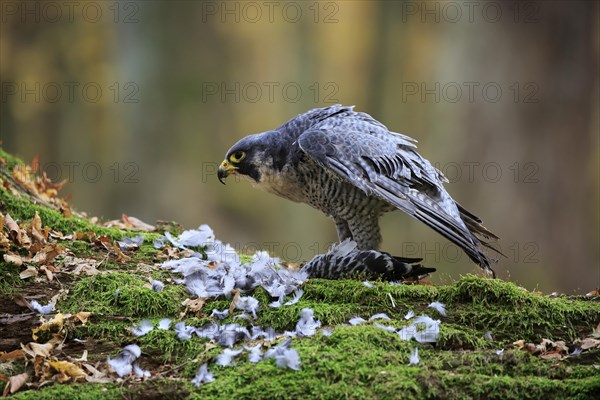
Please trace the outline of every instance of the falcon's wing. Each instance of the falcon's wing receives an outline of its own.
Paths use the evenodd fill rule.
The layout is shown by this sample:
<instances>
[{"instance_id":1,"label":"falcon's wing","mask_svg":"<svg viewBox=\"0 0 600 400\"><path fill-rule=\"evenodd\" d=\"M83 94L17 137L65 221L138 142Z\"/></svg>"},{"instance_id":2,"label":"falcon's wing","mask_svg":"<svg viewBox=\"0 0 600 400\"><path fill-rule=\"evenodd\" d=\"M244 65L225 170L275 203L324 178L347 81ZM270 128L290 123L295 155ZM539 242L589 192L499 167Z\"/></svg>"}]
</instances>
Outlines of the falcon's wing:
<instances>
[{"instance_id":1,"label":"falcon's wing","mask_svg":"<svg viewBox=\"0 0 600 400\"><path fill-rule=\"evenodd\" d=\"M298 137L298 145L311 158L369 195L377 196L429 226L463 249L473 261L485 268L489 267L490 260L479 248L480 243L488 245L476 238L465 224L456 203L444 189L442 183L445 179L442 174L414 150L413 138L390 132L381 124L366 114L347 111L340 115L335 115L310 128ZM478 223L477 219L469 218L469 224ZM477 229L473 229L474 233L482 233Z\"/></svg>"}]
</instances>

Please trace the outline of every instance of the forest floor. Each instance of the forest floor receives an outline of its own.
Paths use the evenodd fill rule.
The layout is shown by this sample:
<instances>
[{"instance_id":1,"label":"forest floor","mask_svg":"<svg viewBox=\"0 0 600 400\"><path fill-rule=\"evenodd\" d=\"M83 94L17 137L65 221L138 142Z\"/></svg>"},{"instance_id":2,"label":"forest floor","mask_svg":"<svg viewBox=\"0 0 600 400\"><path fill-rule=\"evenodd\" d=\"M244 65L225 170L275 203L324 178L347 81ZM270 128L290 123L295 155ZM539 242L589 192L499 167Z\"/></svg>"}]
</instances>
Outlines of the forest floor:
<instances>
[{"instance_id":1,"label":"forest floor","mask_svg":"<svg viewBox=\"0 0 600 400\"><path fill-rule=\"evenodd\" d=\"M175 223L148 225L130 216L103 224L74 211L57 195L61 185L50 182L39 172L0 150L0 392L16 399L187 399L388 398L587 399L600 397L600 297L596 287L588 295L572 296L531 292L510 282L468 275L449 285L401 284L373 281L308 279L301 285L302 297L278 308L268 306L274 300L262 286L247 294L259 301L255 318L239 311L240 293L202 298L191 295L180 282L181 275L162 267L166 261L184 259L194 253L163 239L166 231L177 237L183 229ZM217 323L251 331L253 327L273 328L279 335L236 341L233 350L255 345L266 353L284 345L298 328L304 308L314 310L313 330L290 340L299 360L287 350L273 358L251 363L245 350L229 366L221 366L224 349L217 340L193 335L187 338L171 326L182 321L192 331ZM122 353L125 345L138 345L142 354ZM121 378L107 360L121 360ZM165 317L173 323L167 330L155 327ZM222 320L210 315L213 310L229 310ZM214 380L197 372L205 363ZM240 255L240 264L253 263L252 257ZM443 303L445 310L437 309L430 304ZM139 373L129 374L132 362ZM146 324L154 329L141 332ZM155 281L165 283L162 291ZM201 255L206 249L195 248Z\"/></svg>"}]
</instances>

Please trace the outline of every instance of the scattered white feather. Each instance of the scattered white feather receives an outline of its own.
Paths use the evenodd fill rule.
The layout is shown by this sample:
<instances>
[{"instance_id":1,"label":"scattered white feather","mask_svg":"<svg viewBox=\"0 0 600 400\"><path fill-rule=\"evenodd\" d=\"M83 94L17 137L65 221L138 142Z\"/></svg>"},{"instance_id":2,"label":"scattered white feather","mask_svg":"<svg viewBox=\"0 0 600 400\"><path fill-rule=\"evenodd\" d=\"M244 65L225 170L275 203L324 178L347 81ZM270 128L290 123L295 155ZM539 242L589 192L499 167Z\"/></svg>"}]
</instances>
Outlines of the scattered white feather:
<instances>
[{"instance_id":1,"label":"scattered white feather","mask_svg":"<svg viewBox=\"0 0 600 400\"><path fill-rule=\"evenodd\" d=\"M265 353L263 358L266 360L267 359L274 358L279 355L283 355L284 352L290 348L291 342L292 340L293 339L289 338L282 342L278 345L267 350Z\"/></svg>"},{"instance_id":2,"label":"scattered white feather","mask_svg":"<svg viewBox=\"0 0 600 400\"><path fill-rule=\"evenodd\" d=\"M133 366L133 373L137 376L141 378L148 378L152 375L151 374L149 370L144 370L140 367L138 363L134 363Z\"/></svg>"},{"instance_id":3,"label":"scattered white feather","mask_svg":"<svg viewBox=\"0 0 600 400\"><path fill-rule=\"evenodd\" d=\"M153 324L150 320L142 320L137 327L135 327L131 328L131 332L136 336L143 336L145 335L154 329Z\"/></svg>"},{"instance_id":4,"label":"scattered white feather","mask_svg":"<svg viewBox=\"0 0 600 400\"><path fill-rule=\"evenodd\" d=\"M125 359L120 357L115 359L107 358L107 362L119 377L127 376L131 374L133 369L132 364Z\"/></svg>"},{"instance_id":5,"label":"scattered white feather","mask_svg":"<svg viewBox=\"0 0 600 400\"><path fill-rule=\"evenodd\" d=\"M141 349L138 345L132 344L133 345L128 345L124 347L122 351L122 355L128 359L131 363L141 356Z\"/></svg>"},{"instance_id":6,"label":"scattered white feather","mask_svg":"<svg viewBox=\"0 0 600 400\"><path fill-rule=\"evenodd\" d=\"M216 309L213 309L211 314L210 317L214 317L215 316L219 319L223 319L227 317L229 314L229 310L227 309L220 311Z\"/></svg>"},{"instance_id":7,"label":"scattered white feather","mask_svg":"<svg viewBox=\"0 0 600 400\"><path fill-rule=\"evenodd\" d=\"M575 348L571 354L568 355L575 356L576 356L582 353L583 352L582 348L578 347L576 348Z\"/></svg>"},{"instance_id":8,"label":"scattered white feather","mask_svg":"<svg viewBox=\"0 0 600 400\"><path fill-rule=\"evenodd\" d=\"M369 288L374 288L375 286L375 285L367 281L363 281L363 283L362 281L363 285Z\"/></svg>"},{"instance_id":9,"label":"scattered white feather","mask_svg":"<svg viewBox=\"0 0 600 400\"><path fill-rule=\"evenodd\" d=\"M112 359L108 357L107 362L116 373L121 377L127 376L131 374L133 370L132 364L141 356L141 349L136 345L129 345L124 347L119 357Z\"/></svg>"},{"instance_id":10,"label":"scattered white feather","mask_svg":"<svg viewBox=\"0 0 600 400\"><path fill-rule=\"evenodd\" d=\"M410 310L411 311L408 311L404 317L404 319L409 320L415 316L415 315L414 311Z\"/></svg>"},{"instance_id":11,"label":"scattered white feather","mask_svg":"<svg viewBox=\"0 0 600 400\"><path fill-rule=\"evenodd\" d=\"M388 297L390 298L393 309L394 307L395 309L396 305L392 296L391 293L388 292Z\"/></svg>"},{"instance_id":12,"label":"scattered white feather","mask_svg":"<svg viewBox=\"0 0 600 400\"><path fill-rule=\"evenodd\" d=\"M236 343L244 339L249 339L251 336L248 329L238 324L228 324L220 327L216 338L219 344L222 346L232 347Z\"/></svg>"},{"instance_id":13,"label":"scattered white feather","mask_svg":"<svg viewBox=\"0 0 600 400\"><path fill-rule=\"evenodd\" d=\"M48 303L47 305L43 306L36 301L37 300L32 300L30 303L32 309L40 314L48 314L54 311L55 303Z\"/></svg>"},{"instance_id":14,"label":"scattered white feather","mask_svg":"<svg viewBox=\"0 0 600 400\"><path fill-rule=\"evenodd\" d=\"M299 301L302 296L304 292L303 289L298 289L294 291L294 296L292 300L287 301L284 305L291 305L295 304Z\"/></svg>"},{"instance_id":15,"label":"scattered white feather","mask_svg":"<svg viewBox=\"0 0 600 400\"><path fill-rule=\"evenodd\" d=\"M244 349L250 352L248 356L248 361L252 363L256 363L262 360L261 344L260 343L252 347L244 346Z\"/></svg>"},{"instance_id":16,"label":"scattered white feather","mask_svg":"<svg viewBox=\"0 0 600 400\"><path fill-rule=\"evenodd\" d=\"M396 332L400 337L403 340L410 340L414 337L417 332L417 330L415 326L414 325L410 325L401 329Z\"/></svg>"},{"instance_id":17,"label":"scattered white feather","mask_svg":"<svg viewBox=\"0 0 600 400\"><path fill-rule=\"evenodd\" d=\"M498 349L500 350L496 350L496 354L499 356L502 356L504 352L504 349Z\"/></svg>"},{"instance_id":18,"label":"scattered white feather","mask_svg":"<svg viewBox=\"0 0 600 400\"><path fill-rule=\"evenodd\" d=\"M270 327L265 330L258 326L254 326L253 328L252 326L251 338L252 340L256 340L260 338L263 338L268 341L271 341L275 339L277 335L274 328Z\"/></svg>"},{"instance_id":19,"label":"scattered white feather","mask_svg":"<svg viewBox=\"0 0 600 400\"><path fill-rule=\"evenodd\" d=\"M333 329L322 328L321 333L324 335L322 336L327 336L327 337L332 335L333 333Z\"/></svg>"},{"instance_id":20,"label":"scattered white feather","mask_svg":"<svg viewBox=\"0 0 600 400\"><path fill-rule=\"evenodd\" d=\"M152 284L152 290L158 292L162 292L162 291L164 287L164 283L160 281L156 280L152 280L151 286Z\"/></svg>"},{"instance_id":21,"label":"scattered white feather","mask_svg":"<svg viewBox=\"0 0 600 400\"><path fill-rule=\"evenodd\" d=\"M196 328L192 326L186 326L184 322L180 322L174 325L176 334L179 340L186 340L190 339L193 333L195 332Z\"/></svg>"},{"instance_id":22,"label":"scattered white feather","mask_svg":"<svg viewBox=\"0 0 600 400\"><path fill-rule=\"evenodd\" d=\"M225 348L222 354L218 355L216 360L216 364L222 366L231 366L236 364L233 362L233 358L239 355L243 350L244 349L233 350Z\"/></svg>"},{"instance_id":23,"label":"scattered white feather","mask_svg":"<svg viewBox=\"0 0 600 400\"><path fill-rule=\"evenodd\" d=\"M214 381L215 379L213 375L208 369L207 365L205 362L198 370L195 376L192 380L192 383L197 387L198 387L203 383L208 383Z\"/></svg>"},{"instance_id":24,"label":"scattered white feather","mask_svg":"<svg viewBox=\"0 0 600 400\"><path fill-rule=\"evenodd\" d=\"M418 355L418 349L416 346L411 352L409 360L409 365L417 365L420 361Z\"/></svg>"},{"instance_id":25,"label":"scattered white feather","mask_svg":"<svg viewBox=\"0 0 600 400\"><path fill-rule=\"evenodd\" d=\"M349 324L353 326L354 326L367 322L366 320L362 318L357 316L349 320Z\"/></svg>"},{"instance_id":26,"label":"scattered white feather","mask_svg":"<svg viewBox=\"0 0 600 400\"><path fill-rule=\"evenodd\" d=\"M386 331L391 333L396 331L396 328L392 326L388 326L379 324L380 323L375 322L373 325L378 328Z\"/></svg>"},{"instance_id":27,"label":"scattered white feather","mask_svg":"<svg viewBox=\"0 0 600 400\"><path fill-rule=\"evenodd\" d=\"M141 235L139 235L135 237L126 237L121 241L117 241L117 243L121 250L134 249L138 248L143 242L145 238Z\"/></svg>"},{"instance_id":28,"label":"scattered white feather","mask_svg":"<svg viewBox=\"0 0 600 400\"><path fill-rule=\"evenodd\" d=\"M161 330L169 330L172 321L171 320L167 318L164 318L160 320L158 324L158 329Z\"/></svg>"},{"instance_id":29,"label":"scattered white feather","mask_svg":"<svg viewBox=\"0 0 600 400\"><path fill-rule=\"evenodd\" d=\"M434 320L427 316L420 316L415 318L412 324L416 327L418 323L417 331L414 335L414 337L418 342L423 343L433 343L438 341L439 335L439 330L440 320ZM425 329L420 329L422 325Z\"/></svg>"},{"instance_id":30,"label":"scattered white feather","mask_svg":"<svg viewBox=\"0 0 600 400\"><path fill-rule=\"evenodd\" d=\"M435 301L429 304L428 307L434 309L443 316L447 316L445 306L443 303Z\"/></svg>"},{"instance_id":31,"label":"scattered white feather","mask_svg":"<svg viewBox=\"0 0 600 400\"><path fill-rule=\"evenodd\" d=\"M238 319L252 320L252 317L248 314L244 312L243 313L235 315L233 317L234 321L236 319Z\"/></svg>"},{"instance_id":32,"label":"scattered white feather","mask_svg":"<svg viewBox=\"0 0 600 400\"><path fill-rule=\"evenodd\" d=\"M295 333L301 336L313 336L316 334L316 330L321 327L321 322L314 319L314 310L307 308L301 309L301 315L299 320L296 325Z\"/></svg>"},{"instance_id":33,"label":"scattered white feather","mask_svg":"<svg viewBox=\"0 0 600 400\"><path fill-rule=\"evenodd\" d=\"M300 365L301 361L298 352L294 349L288 349L283 351L283 353L275 356L276 361L276 365L281 368L285 368L286 367L295 370L300 370Z\"/></svg>"},{"instance_id":34,"label":"scattered white feather","mask_svg":"<svg viewBox=\"0 0 600 400\"><path fill-rule=\"evenodd\" d=\"M244 296L239 298L235 305L239 309L243 311L250 312L255 320L257 317L256 311L257 312L259 308L259 303L257 299L251 296Z\"/></svg>"},{"instance_id":35,"label":"scattered white feather","mask_svg":"<svg viewBox=\"0 0 600 400\"><path fill-rule=\"evenodd\" d=\"M487 331L484 336L484 339L489 341L493 340L492 332L491 331Z\"/></svg>"},{"instance_id":36,"label":"scattered white feather","mask_svg":"<svg viewBox=\"0 0 600 400\"><path fill-rule=\"evenodd\" d=\"M379 314L375 314L369 318L369 322L370 321L381 319L386 320L391 320L391 319L387 314L383 313L377 313Z\"/></svg>"},{"instance_id":37,"label":"scattered white feather","mask_svg":"<svg viewBox=\"0 0 600 400\"><path fill-rule=\"evenodd\" d=\"M167 239L166 237L161 237L153 240L153 247L156 249L160 249L166 245Z\"/></svg>"}]
</instances>

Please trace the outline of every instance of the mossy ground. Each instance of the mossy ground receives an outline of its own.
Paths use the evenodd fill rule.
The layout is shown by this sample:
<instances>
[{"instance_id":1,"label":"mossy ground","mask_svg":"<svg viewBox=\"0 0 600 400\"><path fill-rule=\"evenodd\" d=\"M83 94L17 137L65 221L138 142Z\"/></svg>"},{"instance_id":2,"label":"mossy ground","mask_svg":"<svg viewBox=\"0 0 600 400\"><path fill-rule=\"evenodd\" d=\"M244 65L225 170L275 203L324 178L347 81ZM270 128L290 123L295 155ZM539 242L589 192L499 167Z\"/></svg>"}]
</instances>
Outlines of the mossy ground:
<instances>
[{"instance_id":1,"label":"mossy ground","mask_svg":"<svg viewBox=\"0 0 600 400\"><path fill-rule=\"evenodd\" d=\"M304 295L297 304L276 309L266 306L272 300L262 288L253 293L261 305L255 325L274 328L278 331L293 330L303 307L311 307L324 326L334 330L331 336L318 335L292 340L302 360L301 371L277 368L271 360L252 365L241 355L235 367L218 367L212 361L222 350L197 337L181 343L172 331L155 330L142 337L136 337L127 330L143 319L158 320L165 317L178 321L184 308L181 303L189 296L182 286L167 282L163 292L154 292L146 286L153 279L168 280L172 274L159 268L159 252L152 247L153 234L144 234L147 238L139 250L127 252L131 259L123 262L84 239L64 243L76 257L104 260L97 268L102 273L92 276L58 276L60 283L49 284L45 279L22 281L19 276L20 269L0 260L0 294L1 312L15 315L28 310L14 306L13 295L18 294L47 301L61 288L66 291L55 308L66 313L93 312L87 323L67 325L62 355L80 356L87 349L91 363L103 363L107 356L116 356L124 344L137 343L142 348L141 366L152 371L154 377L144 382L127 381L107 384L73 383L48 385L14 394L15 399L79 399L152 398L186 399L389 398L483 398L514 399L537 398L594 398L600 395L600 349L590 350L578 356L557 360L544 360L523 350L511 349L509 345L516 340L538 343L543 339L570 342L590 334L600 321L600 303L598 299L568 296L552 298L524 290L512 283L468 275L451 285L441 286L415 285L394 285L374 281L374 288L357 281L308 280L303 286ZM139 234L112 228L102 228L80 217L64 218L61 214L0 189L0 210L19 222L29 220L38 212L44 224L66 234L76 231L91 232L114 239ZM355 316L367 318L376 313L386 312L393 319L384 323L400 328L407 324L403 317L408 310L442 319L439 341L434 345L401 340L398 335L386 332L369 324L349 326L346 321ZM215 381L197 388L190 383L199 365L206 362L215 376ZM14 335L13 349L32 340L30 333L38 319L32 319L18 326L22 336ZM214 307L220 310L230 307L230 299L222 297L206 301L202 311L208 315ZM0 363L7 376L30 368L25 362ZM189 325L201 326L210 320L205 315L187 315L181 319ZM446 303L447 318L426 306L433 301ZM410 350L419 347L420 364L408 366ZM236 322L250 327L249 321L227 317L222 323ZM38 340L41 344L52 336L44 332ZM86 343L75 343L74 338L88 339ZM507 348L501 356L495 352Z\"/></svg>"}]
</instances>

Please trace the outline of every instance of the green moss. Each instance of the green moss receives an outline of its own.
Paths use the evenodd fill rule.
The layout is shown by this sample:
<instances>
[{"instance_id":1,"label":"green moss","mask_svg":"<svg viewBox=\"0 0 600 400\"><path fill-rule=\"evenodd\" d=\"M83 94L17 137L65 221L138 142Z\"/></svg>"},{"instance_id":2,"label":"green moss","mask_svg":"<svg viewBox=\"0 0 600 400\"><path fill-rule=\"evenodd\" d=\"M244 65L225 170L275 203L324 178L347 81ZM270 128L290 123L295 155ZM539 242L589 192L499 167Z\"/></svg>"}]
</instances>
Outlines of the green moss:
<instances>
[{"instance_id":1,"label":"green moss","mask_svg":"<svg viewBox=\"0 0 600 400\"><path fill-rule=\"evenodd\" d=\"M28 199L15 196L2 187L0 187L0 197L2 200L0 207L3 213L8 213L16 222L29 221L33 218L36 212L39 214L44 226L48 226L52 229L66 234L74 232L93 232L99 235L104 235L112 239L119 239L128 234L127 231L122 231L115 228L106 228L95 225L84 219L74 216L66 218L58 211L36 204L31 203Z\"/></svg>"},{"instance_id":2,"label":"green moss","mask_svg":"<svg viewBox=\"0 0 600 400\"><path fill-rule=\"evenodd\" d=\"M447 308L452 310L447 321L482 332L490 331L498 340L510 342L515 340L515 333L522 339L539 342L542 338L572 340L582 332L591 330L600 319L600 304L596 302L577 301L569 298L550 298L526 291L510 282L479 278L472 275L461 278L455 285L439 287L439 298L447 303Z\"/></svg>"},{"instance_id":3,"label":"green moss","mask_svg":"<svg viewBox=\"0 0 600 400\"><path fill-rule=\"evenodd\" d=\"M0 259L0 296L11 297L17 292L19 287L23 286L23 280L19 276L21 268L11 264L5 263L1 257Z\"/></svg>"},{"instance_id":4,"label":"green moss","mask_svg":"<svg viewBox=\"0 0 600 400\"><path fill-rule=\"evenodd\" d=\"M304 295L297 304L276 309L267 306L272 300L266 291L259 288L250 294L259 300L258 320L233 319L232 315L219 322L273 327L279 332L294 329L303 307L311 308L324 326L333 329L333 335L293 339L292 345L299 352L302 362L300 371L278 368L273 359L254 364L248 362L246 354L239 356L235 367L218 367L213 361L223 348L198 337L183 341L178 340L172 328L166 331L156 329L141 337L135 337L128 329L146 318L157 324L159 318L167 317L178 323L183 299L191 297L181 285L166 285L163 292L155 292L144 286L152 279L166 280L173 275L152 265L160 261L151 241L159 235L98 227L81 218L65 218L58 212L30 202L26 196L18 197L0 187L0 209L11 214L18 222L29 221L38 211L44 224L64 233L91 231L115 239L142 234L145 239L139 249L125 252L131 259L127 263L116 262L112 256L98 268L103 273L90 277L57 275L68 294L56 306L62 312L92 311L92 315L86 324L66 323L68 349L72 338L89 338L90 359L95 363L117 354L125 343L138 343L142 349L141 366L154 372L152 379L145 382L127 380L118 386L82 383L46 386L16 394L15 399L59 399L170 398L202 399L373 398L463 399L594 398L600 394L600 381L597 368L600 349L588 350L578 356L559 360L543 360L524 351L511 349L509 344L520 339L538 343L544 338L572 343L572 339L589 335L600 319L600 304L596 298L568 297L550 298L526 291L511 283L468 275L454 284L445 286L391 285L385 282L374 282L372 289L354 280L331 281L314 279L303 284ZM439 341L434 344L420 344L414 341L402 341L398 335L381 330L368 323L353 328L346 322L354 316L366 318L383 311L393 319L384 323L399 328L409 324L403 317L409 310L441 320ZM19 269L0 261L0 293L8 299L20 284L27 293L51 295L43 290L48 287L33 280L22 281L18 276ZM198 318L189 317L182 319L187 325L204 326L213 307L219 310L228 309L232 299L222 296L207 300ZM106 258L106 252L80 240L65 243L78 256L100 260ZM217 381L195 388L190 381L199 366L207 362ZM445 302L448 315L444 318L427 306L432 301ZM408 367L410 350L418 346L420 364ZM16 360L13 373L27 370L33 374L31 365ZM18 161L0 150L0 156L9 162L9 169ZM251 256L241 255L242 262L250 262ZM492 340L484 339L487 331L492 333ZM495 352L503 347L505 352L500 356Z\"/></svg>"},{"instance_id":5,"label":"green moss","mask_svg":"<svg viewBox=\"0 0 600 400\"><path fill-rule=\"evenodd\" d=\"M77 282L72 292L64 304L58 304L66 312L90 311L96 313L127 316L134 318L174 316L180 309L180 304L186 297L184 287L177 285L166 285L162 292L157 292L143 286L149 281L131 274L119 273L101 274L84 278Z\"/></svg>"},{"instance_id":6,"label":"green moss","mask_svg":"<svg viewBox=\"0 0 600 400\"><path fill-rule=\"evenodd\" d=\"M117 384L53 384L55 385L45 386L43 390L33 390L17 393L11 397L12 399L23 400L55 400L59 399L64 400L74 399L81 400L92 400L115 399L121 398L121 390Z\"/></svg>"}]
</instances>

